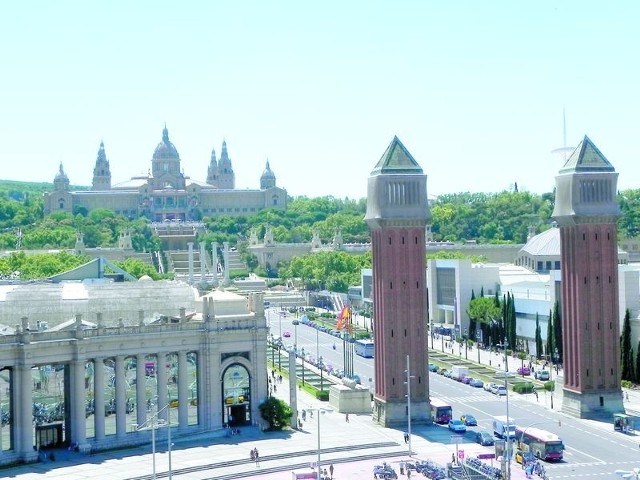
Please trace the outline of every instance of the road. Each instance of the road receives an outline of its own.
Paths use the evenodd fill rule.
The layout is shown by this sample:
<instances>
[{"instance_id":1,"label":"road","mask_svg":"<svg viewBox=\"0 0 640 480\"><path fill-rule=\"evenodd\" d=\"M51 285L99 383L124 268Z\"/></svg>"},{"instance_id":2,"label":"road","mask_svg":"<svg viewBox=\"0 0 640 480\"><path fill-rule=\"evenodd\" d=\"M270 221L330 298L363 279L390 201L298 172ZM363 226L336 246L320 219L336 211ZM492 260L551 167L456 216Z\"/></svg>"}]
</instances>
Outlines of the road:
<instances>
[{"instance_id":1,"label":"road","mask_svg":"<svg viewBox=\"0 0 640 480\"><path fill-rule=\"evenodd\" d=\"M550 409L550 398L540 393L537 402L532 395L522 395L509 392L509 416L515 419L518 426L526 428L534 426L555 433L563 439L566 448L563 462L545 464L550 478L617 478L613 472L617 469L630 470L640 466L640 436L626 435L613 431L611 422L599 422L569 417L557 411L559 402L556 398L556 410ZM492 431L491 417L506 414L506 397L498 397L480 388L474 388L434 373L430 373L430 386L431 396L447 400L453 406L454 418L466 413L472 414L478 419L479 427L471 427L461 441L461 448L467 443L473 443L473 431L477 429ZM335 368L342 368L343 361L342 340L301 324L297 328L297 346L316 356L319 352L325 363L331 363ZM291 337L282 339L287 343L294 344L296 330L292 322L295 316L280 317L275 310L269 309L268 316L274 335L281 330L291 332ZM354 371L358 373L366 387L369 378L373 377L374 360L356 356L354 358ZM444 426L441 438L443 442L451 442L451 434ZM511 468L521 468L515 462Z\"/></svg>"}]
</instances>

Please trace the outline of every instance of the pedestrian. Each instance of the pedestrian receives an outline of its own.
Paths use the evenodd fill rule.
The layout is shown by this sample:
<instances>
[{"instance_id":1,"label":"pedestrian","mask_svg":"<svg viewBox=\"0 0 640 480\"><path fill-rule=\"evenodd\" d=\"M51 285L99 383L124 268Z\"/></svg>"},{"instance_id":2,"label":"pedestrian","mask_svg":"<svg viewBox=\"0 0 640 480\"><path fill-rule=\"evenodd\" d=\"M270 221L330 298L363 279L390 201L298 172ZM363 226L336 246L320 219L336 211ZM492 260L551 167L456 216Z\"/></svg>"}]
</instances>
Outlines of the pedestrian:
<instances>
[{"instance_id":1,"label":"pedestrian","mask_svg":"<svg viewBox=\"0 0 640 480\"><path fill-rule=\"evenodd\" d=\"M255 461L255 452L253 448L250 452L250 457L252 461Z\"/></svg>"},{"instance_id":2,"label":"pedestrian","mask_svg":"<svg viewBox=\"0 0 640 480\"><path fill-rule=\"evenodd\" d=\"M331 479L332 480L333 480L334 467L333 464L330 464L329 471Z\"/></svg>"},{"instance_id":3,"label":"pedestrian","mask_svg":"<svg viewBox=\"0 0 640 480\"><path fill-rule=\"evenodd\" d=\"M347 413L345 413L345 420L348 424L349 422L349 414Z\"/></svg>"},{"instance_id":4,"label":"pedestrian","mask_svg":"<svg viewBox=\"0 0 640 480\"><path fill-rule=\"evenodd\" d=\"M452 464L455 464L456 462L456 458L455 453L452 453Z\"/></svg>"},{"instance_id":5,"label":"pedestrian","mask_svg":"<svg viewBox=\"0 0 640 480\"><path fill-rule=\"evenodd\" d=\"M302 420L305 421L306 421L306 410L303 409L302 414Z\"/></svg>"},{"instance_id":6,"label":"pedestrian","mask_svg":"<svg viewBox=\"0 0 640 480\"><path fill-rule=\"evenodd\" d=\"M629 395L627 391L625 394L625 399L628 403L629 399Z\"/></svg>"},{"instance_id":7,"label":"pedestrian","mask_svg":"<svg viewBox=\"0 0 640 480\"><path fill-rule=\"evenodd\" d=\"M256 464L257 468L259 465L259 455L258 450L257 448L253 448L255 449L253 450Z\"/></svg>"},{"instance_id":8,"label":"pedestrian","mask_svg":"<svg viewBox=\"0 0 640 480\"><path fill-rule=\"evenodd\" d=\"M406 431L404 434L404 438L405 444L408 443L409 439L409 435Z\"/></svg>"},{"instance_id":9,"label":"pedestrian","mask_svg":"<svg viewBox=\"0 0 640 480\"><path fill-rule=\"evenodd\" d=\"M407 470L406 474L408 479L411 478L411 471L408 467Z\"/></svg>"}]
</instances>

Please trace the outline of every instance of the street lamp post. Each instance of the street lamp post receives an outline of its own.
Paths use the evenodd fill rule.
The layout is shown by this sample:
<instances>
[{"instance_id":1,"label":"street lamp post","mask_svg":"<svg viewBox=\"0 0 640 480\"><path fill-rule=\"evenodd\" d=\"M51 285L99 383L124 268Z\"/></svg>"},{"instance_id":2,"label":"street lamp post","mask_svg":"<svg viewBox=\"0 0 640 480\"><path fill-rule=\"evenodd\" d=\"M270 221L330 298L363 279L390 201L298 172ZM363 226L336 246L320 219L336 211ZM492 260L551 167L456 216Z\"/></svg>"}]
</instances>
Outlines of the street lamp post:
<instances>
[{"instance_id":1,"label":"street lamp post","mask_svg":"<svg viewBox=\"0 0 640 480\"><path fill-rule=\"evenodd\" d=\"M274 365L274 347L273 349L274 342L274 338L273 334L270 334L270 338L271 358L272 362L271 360L272 369Z\"/></svg>"},{"instance_id":2,"label":"street lamp post","mask_svg":"<svg viewBox=\"0 0 640 480\"><path fill-rule=\"evenodd\" d=\"M301 350L302 366L302 384L304 387L305 383L305 351L304 346Z\"/></svg>"},{"instance_id":3,"label":"street lamp post","mask_svg":"<svg viewBox=\"0 0 640 480\"><path fill-rule=\"evenodd\" d=\"M505 337L504 343L505 365L505 374L504 378L506 394L505 398L506 400L506 405L507 427L508 430L507 435L507 446L506 450L507 462L507 471L506 480L511 480L511 452L512 450L510 430L509 406L508 379L507 353L507 349L508 343Z\"/></svg>"},{"instance_id":4,"label":"street lamp post","mask_svg":"<svg viewBox=\"0 0 640 480\"><path fill-rule=\"evenodd\" d=\"M322 476L321 459L321 427L320 418L323 414L332 412L332 409L320 408L311 408L307 411L317 411L317 480L321 480Z\"/></svg>"},{"instance_id":5,"label":"street lamp post","mask_svg":"<svg viewBox=\"0 0 640 480\"><path fill-rule=\"evenodd\" d=\"M318 367L320 371L321 384L320 389L321 393L323 390L323 373L324 365L322 356L321 355L318 359Z\"/></svg>"},{"instance_id":6,"label":"street lamp post","mask_svg":"<svg viewBox=\"0 0 640 480\"><path fill-rule=\"evenodd\" d=\"M297 356L297 326L299 325L300 321L296 319L292 321L292 323L294 326L294 352Z\"/></svg>"},{"instance_id":7,"label":"street lamp post","mask_svg":"<svg viewBox=\"0 0 640 480\"><path fill-rule=\"evenodd\" d=\"M142 425L132 424L136 431L140 431L151 430L152 450L152 479L157 480L156 463L156 429L165 427L167 428L168 456L168 476L169 480L172 480L172 450L171 433L170 410L169 411L170 404L165 405L162 409L158 410L156 404L152 402L151 406L153 410L151 417ZM163 411L167 411L167 420L158 417Z\"/></svg>"}]
</instances>

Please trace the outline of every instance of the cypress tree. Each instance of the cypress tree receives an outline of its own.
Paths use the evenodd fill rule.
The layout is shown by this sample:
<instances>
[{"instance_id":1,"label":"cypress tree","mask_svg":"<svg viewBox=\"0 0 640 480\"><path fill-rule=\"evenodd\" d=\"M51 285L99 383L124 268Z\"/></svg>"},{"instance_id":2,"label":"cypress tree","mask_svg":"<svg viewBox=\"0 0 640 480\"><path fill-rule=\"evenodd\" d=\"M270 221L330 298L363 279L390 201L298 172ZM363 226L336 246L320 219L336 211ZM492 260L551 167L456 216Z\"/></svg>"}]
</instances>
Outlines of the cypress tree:
<instances>
[{"instance_id":1,"label":"cypress tree","mask_svg":"<svg viewBox=\"0 0 640 480\"><path fill-rule=\"evenodd\" d=\"M515 299L513 295L511 295L510 312L510 327L511 343L515 348L517 340L516 319L516 314Z\"/></svg>"},{"instance_id":2,"label":"cypress tree","mask_svg":"<svg viewBox=\"0 0 640 480\"><path fill-rule=\"evenodd\" d=\"M638 342L637 351L639 353L637 353L635 370L636 374L636 381L639 377L640 379L640 341Z\"/></svg>"},{"instance_id":3,"label":"cypress tree","mask_svg":"<svg viewBox=\"0 0 640 480\"><path fill-rule=\"evenodd\" d=\"M554 331L554 345L553 343L554 351L549 353L551 354L555 353L554 352L556 348L558 352L558 357L556 361L561 364L563 363L563 353L562 330L562 322L559 304L559 301L556 300L554 307L554 319L553 323Z\"/></svg>"},{"instance_id":4,"label":"cypress tree","mask_svg":"<svg viewBox=\"0 0 640 480\"><path fill-rule=\"evenodd\" d=\"M554 333L553 324L553 314L551 309L549 315L547 326L547 333L546 346L545 355L548 356L552 354L554 346L553 345Z\"/></svg>"},{"instance_id":5,"label":"cypress tree","mask_svg":"<svg viewBox=\"0 0 640 480\"><path fill-rule=\"evenodd\" d=\"M625 312L622 332L620 341L621 357L621 377L623 380L634 381L635 377L633 374L633 361L635 360L632 353L631 338L630 315L629 308Z\"/></svg>"},{"instance_id":6,"label":"cypress tree","mask_svg":"<svg viewBox=\"0 0 640 480\"><path fill-rule=\"evenodd\" d=\"M543 347L542 339L541 334L541 330L538 313L536 313L536 327L535 332L536 354L536 358L539 359L541 358L541 354Z\"/></svg>"}]
</instances>

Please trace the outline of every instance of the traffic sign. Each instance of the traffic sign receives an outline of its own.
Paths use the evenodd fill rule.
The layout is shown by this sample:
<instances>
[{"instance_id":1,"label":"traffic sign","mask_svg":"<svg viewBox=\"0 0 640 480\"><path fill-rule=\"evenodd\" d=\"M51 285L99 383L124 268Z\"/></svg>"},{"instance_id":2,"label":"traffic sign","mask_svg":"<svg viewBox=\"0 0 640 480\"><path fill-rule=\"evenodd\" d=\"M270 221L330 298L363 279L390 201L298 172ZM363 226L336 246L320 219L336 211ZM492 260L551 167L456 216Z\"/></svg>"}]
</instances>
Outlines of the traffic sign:
<instances>
[{"instance_id":1,"label":"traffic sign","mask_svg":"<svg viewBox=\"0 0 640 480\"><path fill-rule=\"evenodd\" d=\"M465 453L463 449L460 449L458 452L458 457L460 460L464 459L465 455Z\"/></svg>"}]
</instances>

